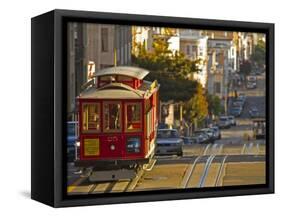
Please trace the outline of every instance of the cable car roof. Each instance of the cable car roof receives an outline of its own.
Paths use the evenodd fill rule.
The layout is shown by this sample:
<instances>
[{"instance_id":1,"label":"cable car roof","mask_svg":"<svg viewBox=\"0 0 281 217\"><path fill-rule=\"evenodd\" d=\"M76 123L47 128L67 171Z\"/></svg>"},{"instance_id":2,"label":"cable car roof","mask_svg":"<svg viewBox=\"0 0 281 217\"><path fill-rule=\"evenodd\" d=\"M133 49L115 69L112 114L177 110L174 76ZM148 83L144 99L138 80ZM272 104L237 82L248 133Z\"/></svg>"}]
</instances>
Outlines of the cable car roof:
<instances>
[{"instance_id":1,"label":"cable car roof","mask_svg":"<svg viewBox=\"0 0 281 217\"><path fill-rule=\"evenodd\" d=\"M139 89L134 89L131 87L125 84L119 83L111 83L98 89L94 87L90 87L81 92L80 96L78 97L81 99L141 99L145 98L150 97L153 92L157 90L158 90L160 85L156 82L144 81L142 85L141 85Z\"/></svg>"},{"instance_id":2,"label":"cable car roof","mask_svg":"<svg viewBox=\"0 0 281 217\"><path fill-rule=\"evenodd\" d=\"M93 99L91 98L100 99L140 99L144 97L135 92L124 89L103 89L98 91L95 89L90 89L82 94L79 98L86 99Z\"/></svg>"},{"instance_id":3,"label":"cable car roof","mask_svg":"<svg viewBox=\"0 0 281 217\"><path fill-rule=\"evenodd\" d=\"M97 72L96 72L94 76L99 77L97 76L114 75L121 75L133 77L138 79L141 80L149 73L149 71L141 68L129 66L115 66L117 67L112 67L103 69Z\"/></svg>"}]
</instances>

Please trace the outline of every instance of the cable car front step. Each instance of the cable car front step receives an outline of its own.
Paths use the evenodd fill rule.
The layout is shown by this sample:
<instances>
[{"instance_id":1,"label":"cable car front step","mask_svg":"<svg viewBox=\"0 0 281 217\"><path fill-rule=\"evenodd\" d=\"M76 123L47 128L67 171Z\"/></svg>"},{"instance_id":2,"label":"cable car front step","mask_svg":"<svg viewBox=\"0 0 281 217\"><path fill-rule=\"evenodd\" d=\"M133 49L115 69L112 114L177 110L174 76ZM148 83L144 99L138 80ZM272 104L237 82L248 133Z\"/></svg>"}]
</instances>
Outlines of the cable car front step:
<instances>
[{"instance_id":1,"label":"cable car front step","mask_svg":"<svg viewBox=\"0 0 281 217\"><path fill-rule=\"evenodd\" d=\"M121 170L116 170L98 171L92 171L89 177L89 181L92 182L113 181L124 180L130 180L136 177L136 171L133 169L119 169Z\"/></svg>"}]
</instances>

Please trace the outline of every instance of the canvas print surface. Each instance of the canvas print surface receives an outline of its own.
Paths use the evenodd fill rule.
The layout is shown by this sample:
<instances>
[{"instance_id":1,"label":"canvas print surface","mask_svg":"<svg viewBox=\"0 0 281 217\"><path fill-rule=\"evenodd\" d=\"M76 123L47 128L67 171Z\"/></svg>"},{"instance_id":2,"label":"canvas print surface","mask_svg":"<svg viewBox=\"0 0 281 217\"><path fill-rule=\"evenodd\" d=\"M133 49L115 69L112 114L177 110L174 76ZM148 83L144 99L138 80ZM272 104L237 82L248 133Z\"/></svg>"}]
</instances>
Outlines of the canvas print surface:
<instances>
[{"instance_id":1,"label":"canvas print surface","mask_svg":"<svg viewBox=\"0 0 281 217\"><path fill-rule=\"evenodd\" d=\"M197 29L144 26L114 25L93 23L68 22L67 29L67 124L66 153L67 159L67 195L78 195L175 189L187 189L211 187L253 185L266 183L265 157L266 147L265 102L266 66L265 62L266 52L266 39L265 34L250 32L238 32Z\"/></svg>"}]
</instances>

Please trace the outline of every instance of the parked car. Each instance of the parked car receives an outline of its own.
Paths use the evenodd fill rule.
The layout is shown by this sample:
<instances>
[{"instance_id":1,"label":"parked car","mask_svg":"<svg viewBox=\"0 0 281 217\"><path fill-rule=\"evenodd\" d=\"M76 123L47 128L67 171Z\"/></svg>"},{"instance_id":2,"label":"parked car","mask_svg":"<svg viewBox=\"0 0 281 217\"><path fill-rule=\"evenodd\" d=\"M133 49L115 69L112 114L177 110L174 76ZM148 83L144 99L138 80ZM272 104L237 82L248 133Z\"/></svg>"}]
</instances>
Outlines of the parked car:
<instances>
[{"instance_id":1,"label":"parked car","mask_svg":"<svg viewBox=\"0 0 281 217\"><path fill-rule=\"evenodd\" d=\"M200 144L203 144L210 143L212 139L211 138L206 132L200 130L194 131L193 135L197 137Z\"/></svg>"},{"instance_id":2,"label":"parked car","mask_svg":"<svg viewBox=\"0 0 281 217\"><path fill-rule=\"evenodd\" d=\"M169 129L169 125L164 123L159 123L158 125L158 129Z\"/></svg>"},{"instance_id":3,"label":"parked car","mask_svg":"<svg viewBox=\"0 0 281 217\"><path fill-rule=\"evenodd\" d=\"M255 89L256 87L256 82L247 82L246 87L248 89Z\"/></svg>"},{"instance_id":4,"label":"parked car","mask_svg":"<svg viewBox=\"0 0 281 217\"><path fill-rule=\"evenodd\" d=\"M256 107L252 107L251 109L250 107L249 114L251 118L256 118L260 116L260 114L257 108Z\"/></svg>"},{"instance_id":5,"label":"parked car","mask_svg":"<svg viewBox=\"0 0 281 217\"><path fill-rule=\"evenodd\" d=\"M200 129L200 131L205 132L209 137L209 142L214 142L216 138L215 137L215 131L213 129L209 128L202 128L204 129Z\"/></svg>"},{"instance_id":6,"label":"parked car","mask_svg":"<svg viewBox=\"0 0 281 217\"><path fill-rule=\"evenodd\" d=\"M242 111L242 107L238 106L234 106L236 107L231 107L229 111L229 114L232 116L237 117L241 115Z\"/></svg>"},{"instance_id":7,"label":"parked car","mask_svg":"<svg viewBox=\"0 0 281 217\"><path fill-rule=\"evenodd\" d=\"M158 129L157 133L156 148L156 155L169 155L176 154L180 156L182 156L183 152L183 144L184 144L183 140L179 135L178 131L175 129Z\"/></svg>"},{"instance_id":8,"label":"parked car","mask_svg":"<svg viewBox=\"0 0 281 217\"><path fill-rule=\"evenodd\" d=\"M214 127L210 127L210 129L214 130L214 134L216 139L221 139L221 134L220 130L218 126L212 126Z\"/></svg>"},{"instance_id":9,"label":"parked car","mask_svg":"<svg viewBox=\"0 0 281 217\"><path fill-rule=\"evenodd\" d=\"M242 101L243 102L243 106L244 104L245 106L246 98L245 94L240 93L237 99L238 101Z\"/></svg>"},{"instance_id":10,"label":"parked car","mask_svg":"<svg viewBox=\"0 0 281 217\"><path fill-rule=\"evenodd\" d=\"M228 116L228 120L229 119L232 126L236 126L236 121L234 116Z\"/></svg>"},{"instance_id":11,"label":"parked car","mask_svg":"<svg viewBox=\"0 0 281 217\"><path fill-rule=\"evenodd\" d=\"M68 162L73 162L75 159L75 144L77 140L76 129L78 122L76 121L70 121L68 122L67 123L67 158Z\"/></svg>"},{"instance_id":12,"label":"parked car","mask_svg":"<svg viewBox=\"0 0 281 217\"><path fill-rule=\"evenodd\" d=\"M218 127L222 129L223 128L230 128L231 126L230 120L229 120L227 116L221 116L219 119L218 123Z\"/></svg>"},{"instance_id":13,"label":"parked car","mask_svg":"<svg viewBox=\"0 0 281 217\"><path fill-rule=\"evenodd\" d=\"M244 106L244 100L240 99L239 100L239 96L237 99L232 102L232 106L235 107L239 107L243 108Z\"/></svg>"},{"instance_id":14,"label":"parked car","mask_svg":"<svg viewBox=\"0 0 281 217\"><path fill-rule=\"evenodd\" d=\"M184 143L184 145L189 145L198 144L199 142L199 141L198 137L192 136L188 136L190 137L184 137L182 138Z\"/></svg>"}]
</instances>

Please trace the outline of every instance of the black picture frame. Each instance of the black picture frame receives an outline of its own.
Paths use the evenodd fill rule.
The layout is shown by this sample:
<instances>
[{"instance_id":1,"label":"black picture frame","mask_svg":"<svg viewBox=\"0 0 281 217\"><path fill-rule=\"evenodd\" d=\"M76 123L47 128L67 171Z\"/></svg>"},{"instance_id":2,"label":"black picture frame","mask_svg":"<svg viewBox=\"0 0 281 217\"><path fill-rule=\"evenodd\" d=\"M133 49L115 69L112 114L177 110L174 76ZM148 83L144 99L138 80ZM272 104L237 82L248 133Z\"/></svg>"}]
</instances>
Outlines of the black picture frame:
<instances>
[{"instance_id":1,"label":"black picture frame","mask_svg":"<svg viewBox=\"0 0 281 217\"><path fill-rule=\"evenodd\" d=\"M32 61L31 65L32 93L31 115L32 119L31 168L32 175L31 180L31 198L54 207L64 207L73 206L139 202L183 199L230 196L259 194L274 193L274 23L263 23L216 20L171 17L125 14L79 11L63 10L54 10L33 18L31 22L31 57ZM186 27L196 29L228 30L233 31L260 32L266 34L266 101L267 144L266 149L266 185L258 185L222 187L183 190L172 190L139 192L83 196L65 196L65 179L66 175L65 166L66 162L63 144L65 137L65 129L63 124L65 120L66 88L66 57L65 53L66 47L66 23L70 21L77 21L116 24L135 24L153 26Z\"/></svg>"}]
</instances>

